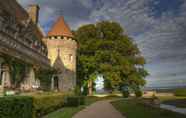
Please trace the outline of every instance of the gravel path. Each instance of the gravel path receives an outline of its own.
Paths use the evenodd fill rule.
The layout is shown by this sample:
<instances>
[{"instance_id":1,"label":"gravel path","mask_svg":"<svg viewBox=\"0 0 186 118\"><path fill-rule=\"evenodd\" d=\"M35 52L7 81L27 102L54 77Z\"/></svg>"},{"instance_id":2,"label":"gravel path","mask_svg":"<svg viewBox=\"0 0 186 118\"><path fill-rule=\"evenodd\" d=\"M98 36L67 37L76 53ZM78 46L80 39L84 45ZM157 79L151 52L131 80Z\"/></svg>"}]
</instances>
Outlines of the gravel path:
<instances>
[{"instance_id":1,"label":"gravel path","mask_svg":"<svg viewBox=\"0 0 186 118\"><path fill-rule=\"evenodd\" d=\"M99 101L89 106L75 115L73 118L126 118L124 117L123 117L121 113L116 110L110 103L112 101L108 100L105 100L107 101Z\"/></svg>"}]
</instances>

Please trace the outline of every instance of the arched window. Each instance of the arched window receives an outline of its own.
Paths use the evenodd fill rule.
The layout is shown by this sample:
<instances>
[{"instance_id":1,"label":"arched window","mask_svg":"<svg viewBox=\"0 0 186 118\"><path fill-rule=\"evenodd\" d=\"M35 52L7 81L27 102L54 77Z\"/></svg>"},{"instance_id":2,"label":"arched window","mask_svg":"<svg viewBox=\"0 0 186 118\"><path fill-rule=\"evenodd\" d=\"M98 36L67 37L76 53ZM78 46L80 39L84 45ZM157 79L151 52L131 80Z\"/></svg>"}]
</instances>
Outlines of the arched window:
<instances>
[{"instance_id":1,"label":"arched window","mask_svg":"<svg viewBox=\"0 0 186 118\"><path fill-rule=\"evenodd\" d=\"M71 61L72 63L73 59L73 55L71 54L69 54L69 61Z\"/></svg>"}]
</instances>

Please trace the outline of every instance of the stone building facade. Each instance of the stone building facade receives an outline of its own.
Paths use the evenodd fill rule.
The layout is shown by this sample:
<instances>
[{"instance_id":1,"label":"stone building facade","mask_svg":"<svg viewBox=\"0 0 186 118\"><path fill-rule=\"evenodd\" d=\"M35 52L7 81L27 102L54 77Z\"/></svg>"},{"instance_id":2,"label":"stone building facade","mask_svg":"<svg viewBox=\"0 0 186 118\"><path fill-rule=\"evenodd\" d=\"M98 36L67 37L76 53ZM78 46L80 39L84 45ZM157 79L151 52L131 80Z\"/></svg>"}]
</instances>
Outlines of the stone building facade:
<instances>
[{"instance_id":1,"label":"stone building facade","mask_svg":"<svg viewBox=\"0 0 186 118\"><path fill-rule=\"evenodd\" d=\"M30 12L28 12L18 4L16 0L0 0L0 91L2 92L4 88L15 88L15 84L13 83L12 82L14 76L14 79L16 75L12 76L14 72L18 70L14 65L18 64L19 63L25 67L24 70L24 77L22 77L23 80L20 85L20 89L26 90L30 90L34 88L32 87L36 85L40 82L35 78L35 71L39 69L49 69L50 67L50 61L47 57L48 53L47 47L44 41L43 40L43 34L40 28L38 27L38 6L30 6ZM28 13L37 14L33 16Z\"/></svg>"},{"instance_id":2,"label":"stone building facade","mask_svg":"<svg viewBox=\"0 0 186 118\"><path fill-rule=\"evenodd\" d=\"M73 38L72 32L71 32L69 27L66 23L63 17L59 17L58 19L51 29L48 33L47 37L45 39L48 49L48 57L51 61L51 66L55 68L57 70L57 74L53 76L52 83L51 81L51 86L53 90L65 91L70 91L74 89L76 82L76 58L77 44L75 40L73 40L74 36Z\"/></svg>"},{"instance_id":3,"label":"stone building facade","mask_svg":"<svg viewBox=\"0 0 186 118\"><path fill-rule=\"evenodd\" d=\"M68 91L72 90L75 86L76 82L76 56L77 44L71 32L69 26L65 22L63 17L60 17L57 21L53 26L47 36L44 36L42 29L38 24L39 10L39 5L30 5L27 10L27 11L18 4L16 0L0 0L0 92L1 94L4 88L9 88L13 89L18 87L13 81L17 75L14 74L17 68L17 64L23 65L22 70L18 74L24 75L19 78L21 82L19 85L19 90L32 90L39 87L40 83L39 79L35 77L38 70L47 70L55 68L57 72L51 80L51 89L61 91Z\"/></svg>"}]
</instances>

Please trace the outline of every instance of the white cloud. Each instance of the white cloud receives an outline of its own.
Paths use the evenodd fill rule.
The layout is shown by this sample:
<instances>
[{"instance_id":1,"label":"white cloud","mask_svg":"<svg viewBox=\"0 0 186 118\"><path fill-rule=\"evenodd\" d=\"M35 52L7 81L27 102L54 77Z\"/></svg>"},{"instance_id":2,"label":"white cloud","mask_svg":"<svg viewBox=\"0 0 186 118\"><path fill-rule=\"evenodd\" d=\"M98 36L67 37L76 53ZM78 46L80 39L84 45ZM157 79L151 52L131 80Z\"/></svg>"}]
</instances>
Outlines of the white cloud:
<instances>
[{"instance_id":1,"label":"white cloud","mask_svg":"<svg viewBox=\"0 0 186 118\"><path fill-rule=\"evenodd\" d=\"M76 28L81 25L94 22L101 19L106 19L115 20L121 23L123 27L127 30L128 34L134 38L143 54L144 54L148 61L148 65L147 66L151 73L157 71L152 67L154 66L158 67L155 69L161 70L161 68L168 68L173 64L177 65L176 70L170 70L169 73L163 70L161 71L169 74L175 71L186 69L180 65L175 62L179 61L183 64L186 63L182 61L186 59L186 54L185 56L186 49L185 44L186 46L186 1L184 0L182 5L180 6L179 13L175 14L171 11L161 11L163 16L154 17L154 9L148 4L160 5L160 2L152 0L91 0L26 0L19 0L24 6L35 3L40 4L41 8L41 13L40 11L41 16L40 21L42 25L47 29L50 22L55 20L57 16L61 15L58 11L62 11L65 18L71 26L71 27ZM161 62L167 62L170 64L165 64ZM152 79L156 77L151 76Z\"/></svg>"}]
</instances>

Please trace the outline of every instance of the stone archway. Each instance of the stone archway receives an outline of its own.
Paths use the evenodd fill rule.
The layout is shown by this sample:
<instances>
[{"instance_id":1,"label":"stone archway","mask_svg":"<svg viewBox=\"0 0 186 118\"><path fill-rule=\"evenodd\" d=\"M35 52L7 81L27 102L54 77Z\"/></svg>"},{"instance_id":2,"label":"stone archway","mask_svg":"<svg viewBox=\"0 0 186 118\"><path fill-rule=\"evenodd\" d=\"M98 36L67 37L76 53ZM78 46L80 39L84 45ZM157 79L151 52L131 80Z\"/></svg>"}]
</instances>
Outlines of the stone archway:
<instances>
[{"instance_id":1,"label":"stone archway","mask_svg":"<svg viewBox=\"0 0 186 118\"><path fill-rule=\"evenodd\" d=\"M58 91L59 89L59 77L56 75L54 75L52 79L51 85L51 89L55 91Z\"/></svg>"},{"instance_id":2,"label":"stone archway","mask_svg":"<svg viewBox=\"0 0 186 118\"><path fill-rule=\"evenodd\" d=\"M55 76L54 79L54 90L59 90L59 80L58 76Z\"/></svg>"},{"instance_id":3,"label":"stone archway","mask_svg":"<svg viewBox=\"0 0 186 118\"><path fill-rule=\"evenodd\" d=\"M3 58L0 58L0 96L3 95L4 89L5 88L10 88L11 86L11 85L10 70L9 65L5 63Z\"/></svg>"},{"instance_id":4,"label":"stone archway","mask_svg":"<svg viewBox=\"0 0 186 118\"><path fill-rule=\"evenodd\" d=\"M3 87L6 88L10 88L11 86L11 80L10 73L10 69L8 64L2 63L1 66L1 79L2 83L1 81Z\"/></svg>"}]
</instances>

